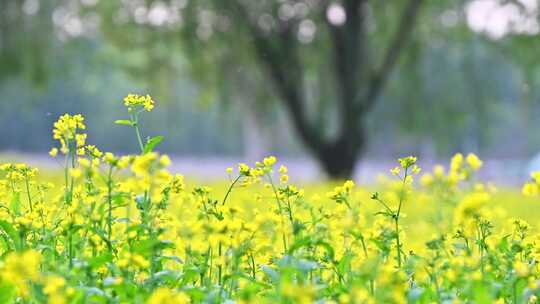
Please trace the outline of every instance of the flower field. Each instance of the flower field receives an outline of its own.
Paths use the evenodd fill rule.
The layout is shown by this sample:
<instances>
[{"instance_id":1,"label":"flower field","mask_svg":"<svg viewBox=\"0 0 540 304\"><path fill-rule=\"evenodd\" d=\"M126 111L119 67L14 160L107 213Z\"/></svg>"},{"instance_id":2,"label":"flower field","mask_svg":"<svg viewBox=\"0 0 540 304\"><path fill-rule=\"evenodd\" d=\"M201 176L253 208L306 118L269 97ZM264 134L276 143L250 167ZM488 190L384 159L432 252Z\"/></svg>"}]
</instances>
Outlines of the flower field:
<instances>
[{"instance_id":1,"label":"flower field","mask_svg":"<svg viewBox=\"0 0 540 304\"><path fill-rule=\"evenodd\" d=\"M250 165L243 163L219 173L228 182L210 187L192 184L167 170L171 162L168 156L157 153L162 137L142 138L141 118L155 107L151 96L128 95L124 100L128 118L115 123L133 131L134 144L139 146L141 154L118 156L88 144L83 116L65 114L53 125L53 137L58 144L49 153L63 165L61 177L51 178L24 164L2 164L0 186L0 303L374 303L536 303L540 290L540 235L534 226L538 221L540 174L534 174L521 191L499 190L476 179L476 174L483 164L474 154L455 154L447 167L437 166L430 172L421 171L421 160L411 156L399 159L374 191L348 181L337 184L308 185L304 188L289 182L287 167L272 156Z\"/></svg>"}]
</instances>

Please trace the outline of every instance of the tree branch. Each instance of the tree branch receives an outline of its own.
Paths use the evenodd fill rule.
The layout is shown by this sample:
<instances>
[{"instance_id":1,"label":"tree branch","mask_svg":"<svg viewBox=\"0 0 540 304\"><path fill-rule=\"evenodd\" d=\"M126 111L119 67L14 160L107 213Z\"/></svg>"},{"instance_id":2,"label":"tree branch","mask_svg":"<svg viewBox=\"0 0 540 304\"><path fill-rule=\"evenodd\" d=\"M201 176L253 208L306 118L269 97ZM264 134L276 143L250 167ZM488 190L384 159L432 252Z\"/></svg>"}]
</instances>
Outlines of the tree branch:
<instances>
[{"instance_id":1,"label":"tree branch","mask_svg":"<svg viewBox=\"0 0 540 304\"><path fill-rule=\"evenodd\" d=\"M394 68L399 57L402 52L407 41L413 29L417 19L420 8L424 0L410 0L404 11L400 19L394 38L390 43L381 66L377 72L372 76L361 106L361 112L366 112L371 108L380 94L388 79L391 72Z\"/></svg>"},{"instance_id":2,"label":"tree branch","mask_svg":"<svg viewBox=\"0 0 540 304\"><path fill-rule=\"evenodd\" d=\"M334 62L336 78L337 95L343 119L341 119L341 135L350 138L354 137L359 116L356 110L358 106L359 100L357 92L357 87L365 68L363 64L365 60L364 44L365 40L364 25L364 4L365 0L346 0L343 4L346 15L346 20L344 24L339 26L331 24L325 17L326 23L332 33L331 37L334 51ZM328 9L326 8L323 13Z\"/></svg>"},{"instance_id":3,"label":"tree branch","mask_svg":"<svg viewBox=\"0 0 540 304\"><path fill-rule=\"evenodd\" d=\"M232 11L237 14L238 21L244 23L254 41L253 45L258 59L264 66L276 87L281 100L287 108L292 117L292 121L301 138L313 152L317 152L317 148L325 144L321 135L312 125L307 116L307 112L304 105L304 98L302 90L303 80L303 75L301 65L296 48L296 37L292 27L287 24L283 25L274 36L268 37L269 34L262 32L259 28L256 23L252 22L248 11L240 1L227 0L222 2Z\"/></svg>"}]
</instances>

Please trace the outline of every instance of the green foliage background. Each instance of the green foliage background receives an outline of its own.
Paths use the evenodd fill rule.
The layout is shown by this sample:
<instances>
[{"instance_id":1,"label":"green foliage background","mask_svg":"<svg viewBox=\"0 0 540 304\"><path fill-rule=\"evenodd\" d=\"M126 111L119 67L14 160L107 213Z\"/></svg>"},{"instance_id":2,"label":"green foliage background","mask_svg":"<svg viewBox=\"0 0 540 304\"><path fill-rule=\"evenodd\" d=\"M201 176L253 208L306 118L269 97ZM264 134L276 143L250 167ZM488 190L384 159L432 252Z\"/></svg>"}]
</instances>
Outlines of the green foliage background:
<instances>
[{"instance_id":1,"label":"green foliage background","mask_svg":"<svg viewBox=\"0 0 540 304\"><path fill-rule=\"evenodd\" d=\"M50 145L45 136L52 121L62 112L82 112L91 118L92 140L113 150L129 150L133 148L120 131L107 129L107 123L120 112L120 98L128 92L151 92L161 104L157 114L161 118L146 122L148 130L166 130L164 148L168 152L188 154L239 154L246 150L244 146L254 145L245 129L257 122L269 150L287 154L297 154L302 151L281 108L277 104L273 90L250 54L253 42L243 34L244 28L236 27L214 34L211 39L202 40L197 35L200 13L219 9L219 1L71 1L65 0L39 1L39 9L33 14L27 13L33 1L4 0L0 5L0 134L0 149L46 151ZM497 40L470 30L465 22L464 9L470 1L429 1L423 8L416 32L380 100L369 117L368 128L371 137L368 152L375 155L411 152L436 157L462 150L473 150L486 155L511 157L528 157L539 150L540 140L532 130L540 127L538 98L537 35L509 35ZM127 5L145 5L149 7L157 3L181 5L182 25L157 26L136 23L132 18L118 24L118 11ZM384 26L376 31L373 48L375 58L389 36L404 0L373 4L373 19ZM322 60L329 37L322 31L311 44L302 49L302 58L314 80L330 68ZM87 25L83 35L69 35L61 27L75 11L85 25L99 18L99 30ZM325 128L331 128L334 119L330 104L327 111L318 111ZM453 11L458 19L452 27L441 23L442 14ZM328 81L310 84L322 93L333 94L323 87ZM273 1L262 1L268 6ZM247 123L246 116L254 117ZM106 133L114 136L99 136Z\"/></svg>"}]
</instances>

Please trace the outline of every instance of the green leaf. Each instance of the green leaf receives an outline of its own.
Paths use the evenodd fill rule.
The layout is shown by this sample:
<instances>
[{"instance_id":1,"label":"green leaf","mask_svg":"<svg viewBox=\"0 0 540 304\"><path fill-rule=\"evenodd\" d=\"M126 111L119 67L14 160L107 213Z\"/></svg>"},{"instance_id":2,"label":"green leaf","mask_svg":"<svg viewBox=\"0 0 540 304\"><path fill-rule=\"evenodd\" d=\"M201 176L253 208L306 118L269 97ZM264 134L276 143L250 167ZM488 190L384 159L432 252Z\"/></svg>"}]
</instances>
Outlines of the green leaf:
<instances>
[{"instance_id":1,"label":"green leaf","mask_svg":"<svg viewBox=\"0 0 540 304\"><path fill-rule=\"evenodd\" d=\"M117 120L116 119L115 124L124 125L130 126L134 126L134 123L132 121L128 120Z\"/></svg>"},{"instance_id":2,"label":"green leaf","mask_svg":"<svg viewBox=\"0 0 540 304\"><path fill-rule=\"evenodd\" d=\"M15 214L19 214L20 212L20 192L14 192L10 204L10 208Z\"/></svg>"},{"instance_id":3,"label":"green leaf","mask_svg":"<svg viewBox=\"0 0 540 304\"><path fill-rule=\"evenodd\" d=\"M303 238L302 238L295 240L295 241L290 247L288 251L290 255L294 255L295 252L300 249L304 247L306 247L312 244L312 241L310 237L308 236Z\"/></svg>"},{"instance_id":4,"label":"green leaf","mask_svg":"<svg viewBox=\"0 0 540 304\"><path fill-rule=\"evenodd\" d=\"M337 269L340 274L344 274L349 270L351 266L351 262L353 258L353 257L350 253L346 253L342 258L337 265Z\"/></svg>"},{"instance_id":5,"label":"green leaf","mask_svg":"<svg viewBox=\"0 0 540 304\"><path fill-rule=\"evenodd\" d=\"M21 239L19 234L15 228L9 223L5 221L1 220L0 221L0 229L2 229L5 233L7 235L10 237L13 243L16 250L22 250L22 248Z\"/></svg>"},{"instance_id":6,"label":"green leaf","mask_svg":"<svg viewBox=\"0 0 540 304\"><path fill-rule=\"evenodd\" d=\"M89 266L94 269L98 268L112 261L113 257L109 252L102 254L89 259Z\"/></svg>"},{"instance_id":7,"label":"green leaf","mask_svg":"<svg viewBox=\"0 0 540 304\"><path fill-rule=\"evenodd\" d=\"M478 303L482 304L486 303L493 303L495 299L494 298L488 286L481 284L476 283L473 287L473 291L474 303ZM520 291L515 291L517 295L521 295ZM518 303L522 303L521 299L517 298L520 299L516 302Z\"/></svg>"},{"instance_id":8,"label":"green leaf","mask_svg":"<svg viewBox=\"0 0 540 304\"><path fill-rule=\"evenodd\" d=\"M335 252L332 246L327 242L320 240L315 243L315 244L325 249L329 258L333 261L335 260Z\"/></svg>"},{"instance_id":9,"label":"green leaf","mask_svg":"<svg viewBox=\"0 0 540 304\"><path fill-rule=\"evenodd\" d=\"M144 148L143 154L146 154L153 151L156 146L163 141L164 137L162 136L158 136L148 139L148 140Z\"/></svg>"},{"instance_id":10,"label":"green leaf","mask_svg":"<svg viewBox=\"0 0 540 304\"><path fill-rule=\"evenodd\" d=\"M195 280L199 277L200 273L196 268L190 267L191 268L184 269L184 270L181 276L183 284L187 284L187 283Z\"/></svg>"},{"instance_id":11,"label":"green leaf","mask_svg":"<svg viewBox=\"0 0 540 304\"><path fill-rule=\"evenodd\" d=\"M4 283L0 286L0 303L14 303L16 298L16 291L13 285Z\"/></svg>"}]
</instances>

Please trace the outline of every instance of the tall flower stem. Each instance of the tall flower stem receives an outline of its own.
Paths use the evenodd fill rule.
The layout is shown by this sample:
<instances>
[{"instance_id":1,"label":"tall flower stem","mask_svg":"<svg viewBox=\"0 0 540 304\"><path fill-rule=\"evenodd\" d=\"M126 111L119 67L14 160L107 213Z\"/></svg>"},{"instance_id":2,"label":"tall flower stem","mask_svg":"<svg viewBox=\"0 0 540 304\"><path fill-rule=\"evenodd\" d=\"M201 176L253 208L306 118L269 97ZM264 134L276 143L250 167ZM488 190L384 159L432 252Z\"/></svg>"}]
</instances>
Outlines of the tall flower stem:
<instances>
[{"instance_id":1,"label":"tall flower stem","mask_svg":"<svg viewBox=\"0 0 540 304\"><path fill-rule=\"evenodd\" d=\"M404 173L400 195L398 209L394 216L395 233L397 257L398 268L401 268L402 264L401 249L402 245L400 241L400 239L399 222L402 208L405 198L405 190L406 182L408 175L408 167L406 167Z\"/></svg>"},{"instance_id":2,"label":"tall flower stem","mask_svg":"<svg viewBox=\"0 0 540 304\"><path fill-rule=\"evenodd\" d=\"M107 185L107 193L108 211L108 215L107 222L108 226L107 243L109 251L112 253L112 188L113 184L112 180L113 166L111 165L108 172Z\"/></svg>"},{"instance_id":3,"label":"tall flower stem","mask_svg":"<svg viewBox=\"0 0 540 304\"><path fill-rule=\"evenodd\" d=\"M144 153L144 146L140 129L139 124L139 119L138 117L139 113L135 113L137 114L130 114L132 123L135 130L138 143L141 153Z\"/></svg>"},{"instance_id":4,"label":"tall flower stem","mask_svg":"<svg viewBox=\"0 0 540 304\"><path fill-rule=\"evenodd\" d=\"M32 200L30 191L29 178L27 172L25 175L25 184L27 195L30 212L33 212Z\"/></svg>"}]
</instances>

